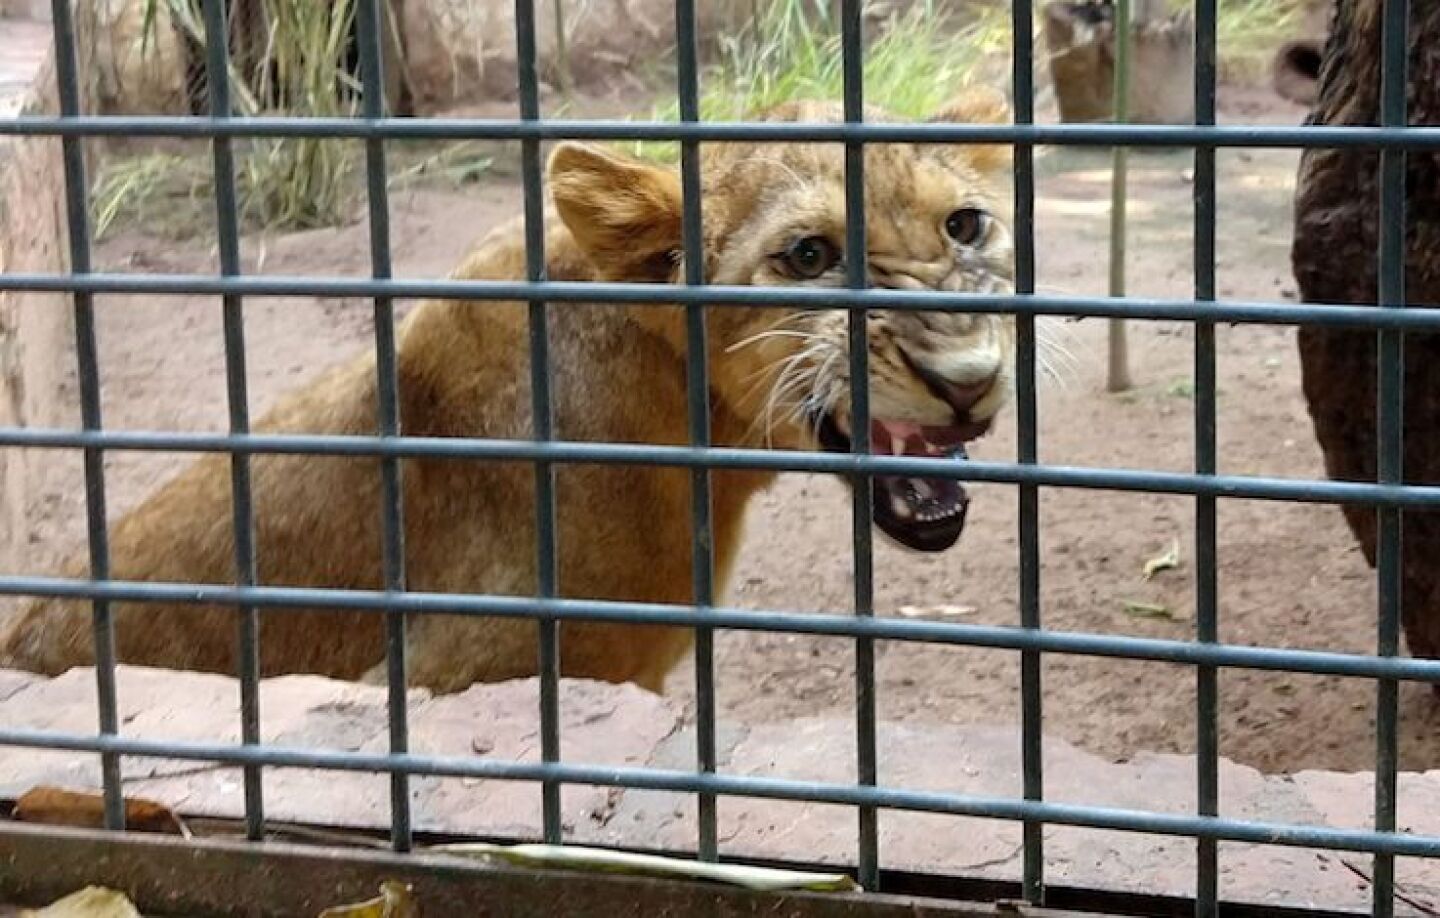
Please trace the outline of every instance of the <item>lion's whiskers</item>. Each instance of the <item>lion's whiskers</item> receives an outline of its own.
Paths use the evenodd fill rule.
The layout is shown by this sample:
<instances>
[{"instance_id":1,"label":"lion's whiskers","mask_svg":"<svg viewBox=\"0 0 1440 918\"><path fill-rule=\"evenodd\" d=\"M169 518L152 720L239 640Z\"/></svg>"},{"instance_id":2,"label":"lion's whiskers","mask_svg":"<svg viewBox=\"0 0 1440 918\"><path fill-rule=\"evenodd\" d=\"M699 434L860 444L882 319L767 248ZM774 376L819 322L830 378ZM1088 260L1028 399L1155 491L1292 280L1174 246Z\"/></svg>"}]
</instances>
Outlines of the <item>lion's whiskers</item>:
<instances>
[{"instance_id":1,"label":"lion's whiskers","mask_svg":"<svg viewBox=\"0 0 1440 918\"><path fill-rule=\"evenodd\" d=\"M795 338L806 342L799 350L779 357L747 376L746 380L755 380L741 398L749 402L766 385L763 404L744 436L749 442L763 432L762 442L768 447L773 446L773 435L778 423L795 423L801 420L807 406L812 403L819 386L835 357L835 347L833 343L812 333L771 328L745 340L746 345L774 337Z\"/></svg>"},{"instance_id":2,"label":"lion's whiskers","mask_svg":"<svg viewBox=\"0 0 1440 918\"><path fill-rule=\"evenodd\" d=\"M1080 364L1067 343L1071 337L1067 331L1055 321L1036 321L1036 359L1044 373L1063 387L1069 383L1078 373Z\"/></svg>"}]
</instances>

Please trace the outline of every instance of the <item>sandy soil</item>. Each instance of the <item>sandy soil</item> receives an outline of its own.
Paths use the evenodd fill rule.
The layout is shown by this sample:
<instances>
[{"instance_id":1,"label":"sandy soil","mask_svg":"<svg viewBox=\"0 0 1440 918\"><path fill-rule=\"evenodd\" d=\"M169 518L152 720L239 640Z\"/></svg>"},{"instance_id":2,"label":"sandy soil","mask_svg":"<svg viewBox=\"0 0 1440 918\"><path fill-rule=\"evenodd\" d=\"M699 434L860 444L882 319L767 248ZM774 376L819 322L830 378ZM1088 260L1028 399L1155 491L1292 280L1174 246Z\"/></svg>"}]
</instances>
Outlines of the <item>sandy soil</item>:
<instances>
[{"instance_id":1,"label":"sandy soil","mask_svg":"<svg viewBox=\"0 0 1440 918\"><path fill-rule=\"evenodd\" d=\"M1042 590L1044 624L1054 629L1186 639L1193 634L1193 502L1182 498L1055 489L1042 493ZM1221 637L1227 642L1361 652L1374 648L1374 580L1335 508L1228 500L1220 508ZM1071 369L1041 390L1040 456L1047 463L1188 471L1193 465L1190 329L1182 323L1130 323L1135 390L1115 397L1103 393L1105 322L1088 320L1052 325L1071 354ZM221 430L226 422L219 304L210 299L116 300L99 302L106 424L122 428ZM1368 769L1373 758L1373 686L1365 681L1231 671L1222 674L1222 754L1268 771ZM733 586L732 602L745 607L844 611L852 601L848 491L834 479L790 474L759 500ZM1140 751L1185 752L1193 749L1195 678L1190 668L1054 655L1044 669L1045 729L1096 753L1122 760ZM1225 473L1313 477L1323 470L1301 396L1293 329L1219 328L1219 464ZM880 615L894 615L903 607L961 606L966 621L1009 625L1017 621L1016 499L1008 486L974 487L970 523L959 548L941 556L915 556L876 542L876 602ZM853 704L853 652L843 640L764 634L723 634L717 639L722 720L749 722L848 712ZM1287 260L1296 153L1286 151L1231 152L1220 155L1219 287L1222 296L1272 300L1295 297ZM916 722L1013 723L1018 719L1018 654L896 644L879 647L879 703L883 717ZM1040 157L1039 278L1044 291L1099 295L1105 291L1109 156L1099 152L1049 150ZM362 300L255 300L246 307L251 393L257 414L281 393L370 342L370 306ZM1130 290L1138 295L1187 296L1192 285L1190 156L1181 150L1133 156ZM468 193L414 192L393 200L395 259L400 274L433 277L446 273L475 236L520 210L514 180L499 177ZM367 228L361 225L247 242L249 270L362 276L368 271ZM84 525L76 457L55 455L55 487L34 497L36 566L78 543ZM109 270L177 272L214 270L210 239L178 244L131 232L104 243L97 261ZM1402 687L1402 765L1412 769L1440 767L1440 705L1420 686ZM111 455L108 488L116 511L131 506L184 460L184 456ZM1297 122L1302 113L1263 93L1227 89L1221 103L1225 120ZM974 451L985 460L1013 458L1015 429L1008 421ZM1182 564L1146 582L1141 566L1179 540ZM688 697L694 674L686 664L672 678L671 691ZM1165 606L1165 617L1136 617L1126 601Z\"/></svg>"}]
</instances>

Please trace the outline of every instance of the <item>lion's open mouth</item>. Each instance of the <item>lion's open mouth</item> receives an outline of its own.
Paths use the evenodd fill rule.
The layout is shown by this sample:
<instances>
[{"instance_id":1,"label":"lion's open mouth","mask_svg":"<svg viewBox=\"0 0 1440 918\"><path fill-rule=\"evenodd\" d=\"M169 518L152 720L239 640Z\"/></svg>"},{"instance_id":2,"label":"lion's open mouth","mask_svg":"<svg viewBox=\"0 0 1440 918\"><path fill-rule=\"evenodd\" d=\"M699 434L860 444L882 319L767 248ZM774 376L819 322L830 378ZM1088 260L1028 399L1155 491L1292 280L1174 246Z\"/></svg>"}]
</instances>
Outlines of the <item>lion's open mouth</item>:
<instances>
[{"instance_id":1,"label":"lion's open mouth","mask_svg":"<svg viewBox=\"0 0 1440 918\"><path fill-rule=\"evenodd\" d=\"M873 519L882 531L906 547L919 551L938 552L953 546L963 531L969 498L958 481L942 478L875 476L872 480ZM930 458L947 457L960 461L968 459L964 445L985 433L989 425L972 423L950 426L925 426L912 422L871 419L871 453L882 455L905 455ZM818 426L821 446L830 451L847 452L851 451L851 440L832 415L827 414Z\"/></svg>"}]
</instances>

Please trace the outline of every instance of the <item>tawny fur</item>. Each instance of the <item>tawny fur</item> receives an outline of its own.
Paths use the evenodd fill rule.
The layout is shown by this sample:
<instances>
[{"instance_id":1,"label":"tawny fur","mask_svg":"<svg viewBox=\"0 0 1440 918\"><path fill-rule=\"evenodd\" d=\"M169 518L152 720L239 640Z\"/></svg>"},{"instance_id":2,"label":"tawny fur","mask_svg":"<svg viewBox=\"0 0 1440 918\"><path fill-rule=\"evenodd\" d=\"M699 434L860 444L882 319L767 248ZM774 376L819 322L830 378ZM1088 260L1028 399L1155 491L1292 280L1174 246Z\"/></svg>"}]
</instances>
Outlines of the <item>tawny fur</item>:
<instances>
[{"instance_id":1,"label":"tawny fur","mask_svg":"<svg viewBox=\"0 0 1440 918\"><path fill-rule=\"evenodd\" d=\"M869 258L876 284L915 288L1009 290L1008 151L997 147L894 146L867 151ZM563 440L684 444L688 431L683 311L673 307L556 305L549 311L555 435ZM684 604L692 601L689 470L567 464L556 468L559 592L562 596ZM413 437L531 438L527 310L523 304L434 301L417 306L398 333L402 430ZM534 470L530 464L409 458L403 462L406 571L410 590L522 595L535 593ZM716 444L815 448L812 422L796 406L803 396L845 414L848 392L845 313L757 308L708 309L713 440ZM552 155L546 253L550 279L678 282L681 250L680 186L675 173L587 146L566 144ZM706 148L702 167L706 277L720 284L786 284L773 258L796 233L822 233L844 242L843 148L831 146L728 144ZM252 463L261 584L374 590L381 588L381 471L375 459L260 455ZM111 541L113 577L138 581L230 583L234 578L230 459L216 454L200 460L114 526ZM987 419L1000 409L1011 383L1013 321L1001 317L879 312L871 320L872 403L878 416L948 423L950 408L932 396L900 359L896 343L942 362L967 380L996 380L972 414ZM537 630L534 620L416 615L409 622L410 680L437 692L535 673ZM374 672L384 657L381 615L313 610L262 612L262 673L307 672L354 680ZM120 604L114 607L120 660L136 664L235 673L237 613L222 606ZM562 671L566 674L657 688L693 638L686 629L568 622L561 629ZM285 399L256 429L276 433L374 434L376 427L375 359L366 355ZM93 661L91 611L88 603L42 599L29 605L0 639L0 662L50 674ZM716 470L712 476L716 582L727 582L748 500L773 477L765 473ZM526 276L521 226L514 224L492 233L455 273L460 278L513 280ZM982 206L997 218L984 249L959 257L942 234L945 215L958 206ZM1007 116L1003 99L977 92L939 115L945 119L997 121ZM836 120L836 108L806 103L773 112L775 120ZM79 558L64 568L68 576L87 575Z\"/></svg>"}]
</instances>

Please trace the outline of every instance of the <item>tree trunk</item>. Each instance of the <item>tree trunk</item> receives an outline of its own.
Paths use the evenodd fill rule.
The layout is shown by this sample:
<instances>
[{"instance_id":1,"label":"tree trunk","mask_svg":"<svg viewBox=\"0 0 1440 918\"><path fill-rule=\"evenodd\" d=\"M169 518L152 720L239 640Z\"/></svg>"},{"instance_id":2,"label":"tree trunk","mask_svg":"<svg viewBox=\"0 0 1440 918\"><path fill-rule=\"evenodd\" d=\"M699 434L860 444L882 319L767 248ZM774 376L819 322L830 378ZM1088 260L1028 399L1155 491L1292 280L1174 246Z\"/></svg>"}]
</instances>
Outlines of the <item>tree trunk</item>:
<instances>
[{"instance_id":1,"label":"tree trunk","mask_svg":"<svg viewBox=\"0 0 1440 918\"><path fill-rule=\"evenodd\" d=\"M1327 304L1374 304L1377 297L1378 153L1356 149L1314 149L1303 154L1298 181L1292 261L1303 300ZM1376 480L1376 337L1373 332L1332 330L1303 327L1298 334L1304 392L1329 475L1337 480ZM1382 0L1338 0L1320 71L1320 83L1310 123L1324 125L1378 125ZM1440 335L1411 333L1406 338L1404 478L1411 483L1440 484ZM1416 656L1440 658L1440 513L1412 511L1403 514L1404 625L1409 649ZM1408 200L1406 298L1411 305L1440 306L1440 153L1412 150L1407 159ZM1440 3L1411 2L1408 114L1410 124L1440 125ZM1345 516L1372 566L1376 556L1376 516L1373 508L1345 507Z\"/></svg>"}]
</instances>

